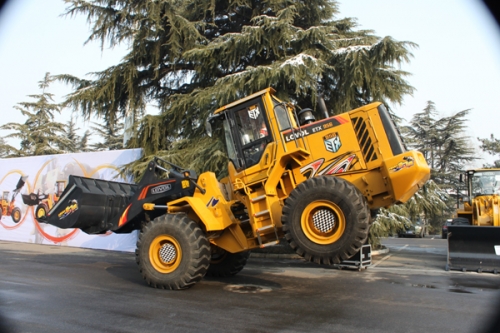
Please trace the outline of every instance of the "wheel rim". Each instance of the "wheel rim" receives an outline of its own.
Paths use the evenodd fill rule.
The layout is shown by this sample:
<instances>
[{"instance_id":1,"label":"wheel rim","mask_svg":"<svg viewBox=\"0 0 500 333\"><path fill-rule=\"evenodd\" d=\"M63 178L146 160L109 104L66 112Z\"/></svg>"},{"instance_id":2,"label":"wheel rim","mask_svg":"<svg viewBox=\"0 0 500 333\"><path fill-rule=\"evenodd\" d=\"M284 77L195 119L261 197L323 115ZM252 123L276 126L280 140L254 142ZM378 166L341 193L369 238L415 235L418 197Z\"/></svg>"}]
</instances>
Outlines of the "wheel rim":
<instances>
[{"instance_id":1,"label":"wheel rim","mask_svg":"<svg viewBox=\"0 0 500 333\"><path fill-rule=\"evenodd\" d=\"M324 245L325 244L331 244L335 242L344 234L345 228L345 217L341 209L335 204L329 201L315 201L308 205L304 210L301 217L301 227L306 237L313 242Z\"/></svg>"},{"instance_id":2,"label":"wheel rim","mask_svg":"<svg viewBox=\"0 0 500 333\"><path fill-rule=\"evenodd\" d=\"M19 211L17 209L14 213L14 217L13 215L15 221L19 221L21 217L20 215L21 215Z\"/></svg>"},{"instance_id":3,"label":"wheel rim","mask_svg":"<svg viewBox=\"0 0 500 333\"><path fill-rule=\"evenodd\" d=\"M170 236L166 235L160 235L155 238L151 244L149 250L149 255L150 261L152 265L158 272L163 273L170 273L176 270L180 264L182 257L182 251L180 246L176 239Z\"/></svg>"},{"instance_id":4,"label":"wheel rim","mask_svg":"<svg viewBox=\"0 0 500 333\"><path fill-rule=\"evenodd\" d=\"M42 207L38 209L36 214L37 216L37 218L41 218L46 216L45 209Z\"/></svg>"}]
</instances>

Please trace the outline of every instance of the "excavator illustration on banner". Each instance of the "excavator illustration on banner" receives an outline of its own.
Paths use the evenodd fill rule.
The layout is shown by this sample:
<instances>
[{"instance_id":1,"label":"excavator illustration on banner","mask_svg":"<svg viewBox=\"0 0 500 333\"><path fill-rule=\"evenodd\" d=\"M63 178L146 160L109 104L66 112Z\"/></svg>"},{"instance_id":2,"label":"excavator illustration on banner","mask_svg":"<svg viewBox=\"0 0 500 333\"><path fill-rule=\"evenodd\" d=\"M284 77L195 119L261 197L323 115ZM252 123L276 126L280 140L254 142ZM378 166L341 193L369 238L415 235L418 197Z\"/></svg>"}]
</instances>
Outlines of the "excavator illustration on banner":
<instances>
[{"instance_id":1,"label":"excavator illustration on banner","mask_svg":"<svg viewBox=\"0 0 500 333\"><path fill-rule=\"evenodd\" d=\"M64 190L66 185L66 181L56 181L55 185L55 189L54 193L40 193L40 189L35 193L31 193L28 195L22 195L23 201L25 205L32 206L36 206L35 211L35 218L41 218L45 217L47 213L58 201L61 195Z\"/></svg>"},{"instance_id":2,"label":"excavator illustration on banner","mask_svg":"<svg viewBox=\"0 0 500 333\"><path fill-rule=\"evenodd\" d=\"M18 223L21 219L22 215L20 208L15 206L15 199L23 187L28 176L25 176L21 176L16 186L12 193L12 197L9 199L10 191L3 191L1 200L0 215L0 220L4 216L11 216L14 223Z\"/></svg>"}]
</instances>

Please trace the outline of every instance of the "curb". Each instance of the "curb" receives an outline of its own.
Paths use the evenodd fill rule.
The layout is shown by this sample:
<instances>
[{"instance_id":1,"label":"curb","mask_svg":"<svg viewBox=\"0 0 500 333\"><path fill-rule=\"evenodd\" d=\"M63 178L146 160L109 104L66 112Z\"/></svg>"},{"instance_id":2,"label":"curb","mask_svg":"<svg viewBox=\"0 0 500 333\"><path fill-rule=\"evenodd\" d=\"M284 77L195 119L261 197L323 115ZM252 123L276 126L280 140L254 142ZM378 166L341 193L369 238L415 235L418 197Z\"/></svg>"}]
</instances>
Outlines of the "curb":
<instances>
[{"instance_id":1,"label":"curb","mask_svg":"<svg viewBox=\"0 0 500 333\"><path fill-rule=\"evenodd\" d=\"M389 253L389 248L386 247L378 250L373 250L372 252L372 256L375 256Z\"/></svg>"},{"instance_id":2,"label":"curb","mask_svg":"<svg viewBox=\"0 0 500 333\"><path fill-rule=\"evenodd\" d=\"M274 253L271 251L284 252L283 246L277 245L276 246L270 247L267 251L263 249L260 249L252 251L249 258L263 258L284 259L302 259L304 258L294 253ZM389 249L387 247L377 250L372 250L371 253L372 256L376 256L389 253ZM289 252L294 250L288 249L284 251Z\"/></svg>"}]
</instances>

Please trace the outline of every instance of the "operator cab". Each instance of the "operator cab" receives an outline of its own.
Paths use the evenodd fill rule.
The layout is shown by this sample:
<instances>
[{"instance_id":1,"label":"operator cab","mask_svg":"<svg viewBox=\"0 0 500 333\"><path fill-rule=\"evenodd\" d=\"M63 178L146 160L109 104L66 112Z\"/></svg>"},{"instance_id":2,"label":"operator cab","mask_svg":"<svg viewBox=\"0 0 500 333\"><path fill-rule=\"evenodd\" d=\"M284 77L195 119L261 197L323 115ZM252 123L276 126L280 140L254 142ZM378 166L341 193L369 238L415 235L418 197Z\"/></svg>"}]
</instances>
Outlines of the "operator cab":
<instances>
[{"instance_id":1,"label":"operator cab","mask_svg":"<svg viewBox=\"0 0 500 333\"><path fill-rule=\"evenodd\" d=\"M283 131L297 126L294 117L288 104L280 101L272 95L272 88L268 88L241 100L235 102L219 109L207 119L206 127L208 135L212 136L212 125L217 120L222 120L228 156L237 171L241 171L257 164L261 159L266 146L273 141L273 131L270 124L265 106L269 99L265 99L270 96L273 104L274 114L279 127L279 131ZM303 118L311 119L312 113L304 112Z\"/></svg>"},{"instance_id":2,"label":"operator cab","mask_svg":"<svg viewBox=\"0 0 500 333\"><path fill-rule=\"evenodd\" d=\"M483 195L487 195L500 194L500 170L496 169L484 169L482 170L469 170L467 173L468 184L467 185L470 198Z\"/></svg>"}]
</instances>

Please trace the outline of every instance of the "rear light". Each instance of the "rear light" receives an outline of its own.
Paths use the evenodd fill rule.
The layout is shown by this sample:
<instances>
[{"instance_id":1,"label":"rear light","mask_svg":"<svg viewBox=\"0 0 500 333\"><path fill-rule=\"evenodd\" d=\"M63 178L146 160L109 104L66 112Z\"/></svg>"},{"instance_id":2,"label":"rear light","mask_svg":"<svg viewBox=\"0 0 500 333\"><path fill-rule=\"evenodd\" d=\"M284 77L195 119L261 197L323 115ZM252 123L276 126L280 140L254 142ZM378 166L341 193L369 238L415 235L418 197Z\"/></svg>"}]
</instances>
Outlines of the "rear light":
<instances>
[{"instance_id":1,"label":"rear light","mask_svg":"<svg viewBox=\"0 0 500 333\"><path fill-rule=\"evenodd\" d=\"M447 229L447 226L443 226L443 229Z\"/></svg>"}]
</instances>

